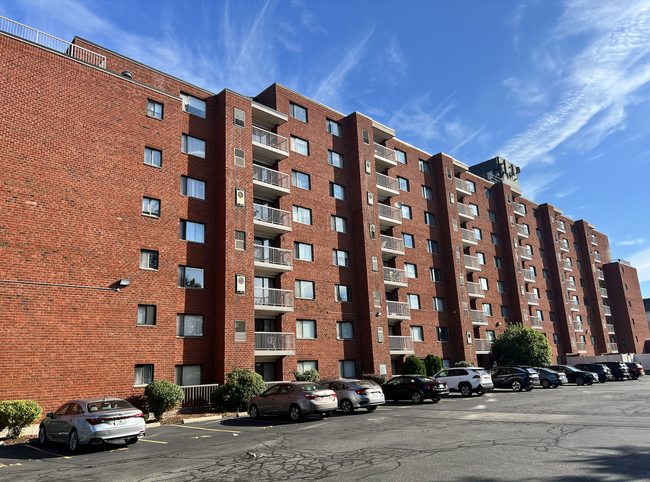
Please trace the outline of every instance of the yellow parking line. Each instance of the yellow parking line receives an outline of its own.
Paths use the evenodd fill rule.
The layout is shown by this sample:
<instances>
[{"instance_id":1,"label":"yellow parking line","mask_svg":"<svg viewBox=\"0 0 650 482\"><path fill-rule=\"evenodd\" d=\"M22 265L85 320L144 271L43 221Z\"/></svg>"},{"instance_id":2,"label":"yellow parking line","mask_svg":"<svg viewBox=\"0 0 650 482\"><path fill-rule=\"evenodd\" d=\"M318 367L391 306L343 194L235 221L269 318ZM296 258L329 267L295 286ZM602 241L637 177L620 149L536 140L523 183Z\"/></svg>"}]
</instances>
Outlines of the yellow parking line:
<instances>
[{"instance_id":1,"label":"yellow parking line","mask_svg":"<svg viewBox=\"0 0 650 482\"><path fill-rule=\"evenodd\" d=\"M24 446L41 452L50 455L57 457L66 458L64 459L69 459L72 457L68 456L65 456L49 452L42 449L36 447L32 445L26 444Z\"/></svg>"},{"instance_id":2,"label":"yellow parking line","mask_svg":"<svg viewBox=\"0 0 650 482\"><path fill-rule=\"evenodd\" d=\"M194 429L209 431L223 432L234 433L241 433L240 431L222 430L218 429L214 429L198 427L194 427L185 425L177 424L169 424L172 426Z\"/></svg>"},{"instance_id":3,"label":"yellow parking line","mask_svg":"<svg viewBox=\"0 0 650 482\"><path fill-rule=\"evenodd\" d=\"M397 408L403 409L407 408L411 408L411 406L401 406L403 407L399 407Z\"/></svg>"},{"instance_id":4,"label":"yellow parking line","mask_svg":"<svg viewBox=\"0 0 650 482\"><path fill-rule=\"evenodd\" d=\"M167 444L168 444L168 442L160 441L145 439L140 439L140 441L148 442L152 443Z\"/></svg>"}]
</instances>

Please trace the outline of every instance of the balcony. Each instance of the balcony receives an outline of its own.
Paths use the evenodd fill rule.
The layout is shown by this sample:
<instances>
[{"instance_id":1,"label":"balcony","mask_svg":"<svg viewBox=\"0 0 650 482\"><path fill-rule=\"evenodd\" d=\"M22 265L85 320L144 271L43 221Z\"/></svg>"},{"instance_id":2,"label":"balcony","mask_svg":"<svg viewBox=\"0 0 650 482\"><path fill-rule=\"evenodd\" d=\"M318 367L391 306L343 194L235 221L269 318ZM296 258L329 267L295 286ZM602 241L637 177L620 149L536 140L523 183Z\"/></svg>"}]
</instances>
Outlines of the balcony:
<instances>
[{"instance_id":1,"label":"balcony","mask_svg":"<svg viewBox=\"0 0 650 482\"><path fill-rule=\"evenodd\" d=\"M295 355L295 333L267 332L255 332L255 356L290 356Z\"/></svg>"},{"instance_id":2,"label":"balcony","mask_svg":"<svg viewBox=\"0 0 650 482\"><path fill-rule=\"evenodd\" d=\"M519 238L528 238L529 236L529 230L527 226L525 225L521 225L517 224L517 234Z\"/></svg>"},{"instance_id":3,"label":"balcony","mask_svg":"<svg viewBox=\"0 0 650 482\"><path fill-rule=\"evenodd\" d=\"M254 101L252 101L252 118L254 124L258 125L273 127L284 124L288 121L288 116L272 108Z\"/></svg>"},{"instance_id":4,"label":"balcony","mask_svg":"<svg viewBox=\"0 0 650 482\"><path fill-rule=\"evenodd\" d=\"M570 291L577 291L576 286L576 282L573 280L571 280L567 279L566 282L567 290Z\"/></svg>"},{"instance_id":5,"label":"balcony","mask_svg":"<svg viewBox=\"0 0 650 482\"><path fill-rule=\"evenodd\" d=\"M567 240L562 239L559 243L560 249L563 252L568 252L570 251L569 246L569 244Z\"/></svg>"},{"instance_id":6,"label":"balcony","mask_svg":"<svg viewBox=\"0 0 650 482\"><path fill-rule=\"evenodd\" d=\"M531 327L537 329L543 329L542 320L537 316L530 316Z\"/></svg>"},{"instance_id":7,"label":"balcony","mask_svg":"<svg viewBox=\"0 0 650 482\"><path fill-rule=\"evenodd\" d=\"M604 272L602 270L598 269L597 272L597 279L599 280L603 280L605 279Z\"/></svg>"},{"instance_id":8,"label":"balcony","mask_svg":"<svg viewBox=\"0 0 650 482\"><path fill-rule=\"evenodd\" d=\"M598 246L597 239L595 235L592 235L590 236L591 240L591 245L596 246Z\"/></svg>"},{"instance_id":9,"label":"balcony","mask_svg":"<svg viewBox=\"0 0 650 482\"><path fill-rule=\"evenodd\" d=\"M557 221L556 222L557 230L561 233L566 233L566 226L564 222L559 220Z\"/></svg>"},{"instance_id":10,"label":"balcony","mask_svg":"<svg viewBox=\"0 0 650 482\"><path fill-rule=\"evenodd\" d=\"M611 316L611 307L606 305L604 307L603 305L604 314L607 316Z\"/></svg>"},{"instance_id":11,"label":"balcony","mask_svg":"<svg viewBox=\"0 0 650 482\"><path fill-rule=\"evenodd\" d=\"M577 342L577 348L579 353L587 353L586 343L584 342Z\"/></svg>"},{"instance_id":12,"label":"balcony","mask_svg":"<svg viewBox=\"0 0 650 482\"><path fill-rule=\"evenodd\" d=\"M458 178L455 178L455 184L457 196L459 199L472 194L471 186L468 182Z\"/></svg>"},{"instance_id":13,"label":"balcony","mask_svg":"<svg viewBox=\"0 0 650 482\"><path fill-rule=\"evenodd\" d=\"M291 250L284 249L266 246L253 245L255 274L260 276L267 277L274 276L281 273L292 270L293 254Z\"/></svg>"},{"instance_id":14,"label":"balcony","mask_svg":"<svg viewBox=\"0 0 650 482\"><path fill-rule=\"evenodd\" d=\"M565 271L572 271L572 264L570 260L568 259L564 259L563 261L562 259L562 264Z\"/></svg>"},{"instance_id":15,"label":"balcony","mask_svg":"<svg viewBox=\"0 0 650 482\"><path fill-rule=\"evenodd\" d=\"M469 296L469 297L474 299L477 298L483 298L485 297L485 293L483 287L478 283L471 282L467 282L467 288Z\"/></svg>"},{"instance_id":16,"label":"balcony","mask_svg":"<svg viewBox=\"0 0 650 482\"><path fill-rule=\"evenodd\" d=\"M413 339L409 336L389 336L389 347L391 355L398 355L411 354L415 353L413 343Z\"/></svg>"},{"instance_id":17,"label":"balcony","mask_svg":"<svg viewBox=\"0 0 650 482\"><path fill-rule=\"evenodd\" d=\"M286 233L291 231L291 212L281 210L272 207L254 204L254 229L256 234L272 237Z\"/></svg>"},{"instance_id":18,"label":"balcony","mask_svg":"<svg viewBox=\"0 0 650 482\"><path fill-rule=\"evenodd\" d=\"M376 173L376 178L377 196L379 201L384 201L385 199L399 195L399 181L395 179L380 173Z\"/></svg>"},{"instance_id":19,"label":"balcony","mask_svg":"<svg viewBox=\"0 0 650 482\"><path fill-rule=\"evenodd\" d=\"M410 307L408 303L404 302L386 301L387 311L387 318L390 320L410 320Z\"/></svg>"},{"instance_id":20,"label":"balcony","mask_svg":"<svg viewBox=\"0 0 650 482\"><path fill-rule=\"evenodd\" d=\"M594 255L595 262L600 263L601 263L601 258L599 253L597 252L595 252Z\"/></svg>"},{"instance_id":21,"label":"balcony","mask_svg":"<svg viewBox=\"0 0 650 482\"><path fill-rule=\"evenodd\" d=\"M374 145L374 152L376 168L378 170L382 170L397 166L397 157L395 151L379 144L375 142Z\"/></svg>"},{"instance_id":22,"label":"balcony","mask_svg":"<svg viewBox=\"0 0 650 482\"><path fill-rule=\"evenodd\" d=\"M539 298L537 294L535 293L527 292L526 295L528 305L535 305L535 306L539 305Z\"/></svg>"},{"instance_id":23,"label":"balcony","mask_svg":"<svg viewBox=\"0 0 650 482\"><path fill-rule=\"evenodd\" d=\"M569 302L571 311L580 311L579 304L579 302L575 300L570 300Z\"/></svg>"},{"instance_id":24,"label":"balcony","mask_svg":"<svg viewBox=\"0 0 650 482\"><path fill-rule=\"evenodd\" d=\"M520 246L519 249L522 260L532 260L532 249L528 246Z\"/></svg>"},{"instance_id":25,"label":"balcony","mask_svg":"<svg viewBox=\"0 0 650 482\"><path fill-rule=\"evenodd\" d=\"M481 271L481 265L480 261L478 257L468 255L464 255L464 259L466 271L469 272L477 272Z\"/></svg>"},{"instance_id":26,"label":"balcony","mask_svg":"<svg viewBox=\"0 0 650 482\"><path fill-rule=\"evenodd\" d=\"M487 315L484 311L480 310L471 310L472 324L475 326L487 326L488 324L488 319Z\"/></svg>"},{"instance_id":27,"label":"balcony","mask_svg":"<svg viewBox=\"0 0 650 482\"><path fill-rule=\"evenodd\" d=\"M522 217L526 215L526 208L524 204L516 202L513 203L513 204L515 216L518 217Z\"/></svg>"},{"instance_id":28,"label":"balcony","mask_svg":"<svg viewBox=\"0 0 650 482\"><path fill-rule=\"evenodd\" d=\"M395 289L395 288L406 287L408 286L408 281L406 271L404 270L387 267L383 267L383 274L385 287Z\"/></svg>"},{"instance_id":29,"label":"balcony","mask_svg":"<svg viewBox=\"0 0 650 482\"><path fill-rule=\"evenodd\" d=\"M478 245L478 239L474 231L469 230L461 227L461 234L463 247L476 246Z\"/></svg>"},{"instance_id":30,"label":"balcony","mask_svg":"<svg viewBox=\"0 0 650 482\"><path fill-rule=\"evenodd\" d=\"M253 154L255 157L268 162L272 162L285 159L289 156L289 143L287 138L278 135L274 133L253 125L252 130L252 136Z\"/></svg>"},{"instance_id":31,"label":"balcony","mask_svg":"<svg viewBox=\"0 0 650 482\"><path fill-rule=\"evenodd\" d=\"M576 332L583 332L583 325L581 321L573 321L573 327Z\"/></svg>"},{"instance_id":32,"label":"balcony","mask_svg":"<svg viewBox=\"0 0 650 482\"><path fill-rule=\"evenodd\" d=\"M381 242L382 258L385 259L391 259L395 257L404 255L404 241L400 238L396 238L385 235L380 235Z\"/></svg>"},{"instance_id":33,"label":"balcony","mask_svg":"<svg viewBox=\"0 0 650 482\"><path fill-rule=\"evenodd\" d=\"M536 281L536 276L532 270L528 269L524 269L523 272L524 279L526 282L533 283Z\"/></svg>"},{"instance_id":34,"label":"balcony","mask_svg":"<svg viewBox=\"0 0 650 482\"><path fill-rule=\"evenodd\" d=\"M254 302L255 316L266 315L274 316L278 314L292 312L294 308L294 291L288 290L254 287Z\"/></svg>"},{"instance_id":35,"label":"balcony","mask_svg":"<svg viewBox=\"0 0 650 482\"><path fill-rule=\"evenodd\" d=\"M607 330L608 334L615 334L615 329L613 324L609 323L607 323Z\"/></svg>"},{"instance_id":36,"label":"balcony","mask_svg":"<svg viewBox=\"0 0 650 482\"><path fill-rule=\"evenodd\" d=\"M608 298L608 293L606 288L601 287L600 289L600 293L602 298Z\"/></svg>"},{"instance_id":37,"label":"balcony","mask_svg":"<svg viewBox=\"0 0 650 482\"><path fill-rule=\"evenodd\" d=\"M402 216L401 209L397 208L388 205L377 203L378 208L379 220L381 228L385 229L402 224Z\"/></svg>"},{"instance_id":38,"label":"balcony","mask_svg":"<svg viewBox=\"0 0 650 482\"><path fill-rule=\"evenodd\" d=\"M475 348L476 350L476 354L491 354L492 352L492 341L488 339L474 339Z\"/></svg>"},{"instance_id":39,"label":"balcony","mask_svg":"<svg viewBox=\"0 0 650 482\"><path fill-rule=\"evenodd\" d=\"M615 354L619 352L617 343L610 343L610 349L611 353Z\"/></svg>"},{"instance_id":40,"label":"balcony","mask_svg":"<svg viewBox=\"0 0 650 482\"><path fill-rule=\"evenodd\" d=\"M253 184L254 196L257 198L272 200L290 193L290 175L257 165L253 165Z\"/></svg>"},{"instance_id":41,"label":"balcony","mask_svg":"<svg viewBox=\"0 0 650 482\"><path fill-rule=\"evenodd\" d=\"M463 204L459 202L460 203L457 203L459 214L459 216L461 220L461 222L474 220L474 217L473 212L470 206Z\"/></svg>"}]
</instances>

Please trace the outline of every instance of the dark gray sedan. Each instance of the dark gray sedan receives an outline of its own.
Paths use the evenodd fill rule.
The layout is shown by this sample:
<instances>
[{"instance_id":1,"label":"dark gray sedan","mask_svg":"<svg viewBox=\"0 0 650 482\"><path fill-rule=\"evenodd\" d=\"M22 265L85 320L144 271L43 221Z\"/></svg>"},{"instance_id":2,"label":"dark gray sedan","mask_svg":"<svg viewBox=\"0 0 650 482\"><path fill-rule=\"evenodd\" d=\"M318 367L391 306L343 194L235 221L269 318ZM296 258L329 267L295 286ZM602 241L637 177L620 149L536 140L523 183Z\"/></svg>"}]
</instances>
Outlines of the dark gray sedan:
<instances>
[{"instance_id":1,"label":"dark gray sedan","mask_svg":"<svg viewBox=\"0 0 650 482\"><path fill-rule=\"evenodd\" d=\"M248 405L248 413L253 420L265 415L288 415L294 421L298 421L305 415L316 413L328 417L338 406L335 392L324 386L311 382L284 382L271 387L260 395L251 399Z\"/></svg>"},{"instance_id":2,"label":"dark gray sedan","mask_svg":"<svg viewBox=\"0 0 650 482\"><path fill-rule=\"evenodd\" d=\"M325 383L326 386L335 392L338 400L339 407L344 414L350 414L357 408L364 408L371 412L375 410L380 405L384 404L385 400L383 392L380 386L371 381L354 379L343 379L339 380L333 380Z\"/></svg>"}]
</instances>

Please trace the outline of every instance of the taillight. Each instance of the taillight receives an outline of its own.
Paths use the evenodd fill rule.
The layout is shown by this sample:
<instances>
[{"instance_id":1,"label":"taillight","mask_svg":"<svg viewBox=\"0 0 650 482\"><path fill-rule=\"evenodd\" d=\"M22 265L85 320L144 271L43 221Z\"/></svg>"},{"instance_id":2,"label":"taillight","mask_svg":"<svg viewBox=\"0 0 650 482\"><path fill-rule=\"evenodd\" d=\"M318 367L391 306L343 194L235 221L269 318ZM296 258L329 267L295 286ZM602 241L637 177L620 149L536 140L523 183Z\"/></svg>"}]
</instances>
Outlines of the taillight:
<instances>
[{"instance_id":1,"label":"taillight","mask_svg":"<svg viewBox=\"0 0 650 482\"><path fill-rule=\"evenodd\" d=\"M364 388L356 390L356 393L359 395L366 395L366 393L365 392L369 389L367 388Z\"/></svg>"},{"instance_id":2,"label":"taillight","mask_svg":"<svg viewBox=\"0 0 650 482\"><path fill-rule=\"evenodd\" d=\"M314 400L314 399L318 398L318 395L312 394L304 394L304 397L310 400Z\"/></svg>"},{"instance_id":3,"label":"taillight","mask_svg":"<svg viewBox=\"0 0 650 482\"><path fill-rule=\"evenodd\" d=\"M432 383L427 386L428 389L433 389L437 388L437 383Z\"/></svg>"},{"instance_id":4,"label":"taillight","mask_svg":"<svg viewBox=\"0 0 650 482\"><path fill-rule=\"evenodd\" d=\"M473 379L480 378L481 378L481 376L477 374L478 375L473 376Z\"/></svg>"}]
</instances>

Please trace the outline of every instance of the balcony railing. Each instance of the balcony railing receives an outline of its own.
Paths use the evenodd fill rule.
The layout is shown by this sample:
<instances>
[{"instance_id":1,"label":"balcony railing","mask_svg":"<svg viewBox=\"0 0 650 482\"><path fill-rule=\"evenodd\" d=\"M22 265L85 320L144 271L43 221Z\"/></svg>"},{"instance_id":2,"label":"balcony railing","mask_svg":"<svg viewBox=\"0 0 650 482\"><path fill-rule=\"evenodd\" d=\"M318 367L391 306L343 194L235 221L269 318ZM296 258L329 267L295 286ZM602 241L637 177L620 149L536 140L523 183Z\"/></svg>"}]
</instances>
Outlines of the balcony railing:
<instances>
[{"instance_id":1,"label":"balcony railing","mask_svg":"<svg viewBox=\"0 0 650 482\"><path fill-rule=\"evenodd\" d=\"M576 291L576 282L573 280L566 280L567 290L572 291Z\"/></svg>"},{"instance_id":2,"label":"balcony railing","mask_svg":"<svg viewBox=\"0 0 650 482\"><path fill-rule=\"evenodd\" d=\"M279 352L295 351L295 333L269 332L255 332L255 351Z\"/></svg>"},{"instance_id":3,"label":"balcony railing","mask_svg":"<svg viewBox=\"0 0 650 482\"><path fill-rule=\"evenodd\" d=\"M387 205L379 203L378 206L378 212L380 217L388 219L395 222L401 223L402 217L401 209L397 208Z\"/></svg>"},{"instance_id":4,"label":"balcony railing","mask_svg":"<svg viewBox=\"0 0 650 482\"><path fill-rule=\"evenodd\" d=\"M566 233L566 226L564 222L562 221L558 221L556 222L557 230L562 233Z\"/></svg>"},{"instance_id":5,"label":"balcony railing","mask_svg":"<svg viewBox=\"0 0 650 482\"><path fill-rule=\"evenodd\" d=\"M389 347L391 353L414 353L414 349L413 340L411 336L389 336Z\"/></svg>"},{"instance_id":6,"label":"balcony railing","mask_svg":"<svg viewBox=\"0 0 650 482\"><path fill-rule=\"evenodd\" d=\"M184 393L184 398L181 407L206 407L211 405L211 393L220 386L218 384L208 384L204 385L185 385L180 387Z\"/></svg>"},{"instance_id":7,"label":"balcony railing","mask_svg":"<svg viewBox=\"0 0 650 482\"><path fill-rule=\"evenodd\" d=\"M584 342L577 342L577 348L579 353L585 353L587 352L586 343Z\"/></svg>"},{"instance_id":8,"label":"balcony railing","mask_svg":"<svg viewBox=\"0 0 650 482\"><path fill-rule=\"evenodd\" d=\"M537 294L533 292L533 293L528 292L526 293L527 303L530 305L538 305L539 303L539 298Z\"/></svg>"},{"instance_id":9,"label":"balcony railing","mask_svg":"<svg viewBox=\"0 0 650 482\"><path fill-rule=\"evenodd\" d=\"M601 269L597 270L597 279L600 280L604 280L605 278L604 273Z\"/></svg>"},{"instance_id":10,"label":"balcony railing","mask_svg":"<svg viewBox=\"0 0 650 482\"><path fill-rule=\"evenodd\" d=\"M591 243L593 246L597 246L598 245L597 241L597 237L595 235L591 235L590 237L591 239Z\"/></svg>"},{"instance_id":11,"label":"balcony railing","mask_svg":"<svg viewBox=\"0 0 650 482\"><path fill-rule=\"evenodd\" d=\"M610 349L611 353L618 353L618 347L617 343L610 343Z\"/></svg>"},{"instance_id":12,"label":"balcony railing","mask_svg":"<svg viewBox=\"0 0 650 482\"><path fill-rule=\"evenodd\" d=\"M477 325L482 326L488 325L488 319L487 315L484 311L480 310L471 310L471 314L472 320L473 325Z\"/></svg>"},{"instance_id":13,"label":"balcony railing","mask_svg":"<svg viewBox=\"0 0 650 482\"><path fill-rule=\"evenodd\" d=\"M536 280L536 276L533 271L528 269L524 269L523 271L524 281L534 283Z\"/></svg>"},{"instance_id":14,"label":"balcony railing","mask_svg":"<svg viewBox=\"0 0 650 482\"><path fill-rule=\"evenodd\" d=\"M602 307L606 316L611 316L611 307L606 305Z\"/></svg>"},{"instance_id":15,"label":"balcony railing","mask_svg":"<svg viewBox=\"0 0 650 482\"><path fill-rule=\"evenodd\" d=\"M374 145L374 151L376 156L380 157L392 162L396 163L397 161L396 152L393 150L379 144L375 142Z\"/></svg>"},{"instance_id":16,"label":"balcony railing","mask_svg":"<svg viewBox=\"0 0 650 482\"><path fill-rule=\"evenodd\" d=\"M470 183L459 178L455 178L455 183L456 189L457 191L461 191L461 193L467 195L471 195L472 192Z\"/></svg>"},{"instance_id":17,"label":"balcony railing","mask_svg":"<svg viewBox=\"0 0 650 482\"><path fill-rule=\"evenodd\" d=\"M291 250L266 246L254 245L254 261L256 262L270 264L285 267L291 267L292 265L293 254Z\"/></svg>"},{"instance_id":18,"label":"balcony railing","mask_svg":"<svg viewBox=\"0 0 650 482\"><path fill-rule=\"evenodd\" d=\"M284 137L256 126L252 126L252 139L253 141L271 148L279 150L287 154L289 153L288 139Z\"/></svg>"},{"instance_id":19,"label":"balcony railing","mask_svg":"<svg viewBox=\"0 0 650 482\"><path fill-rule=\"evenodd\" d=\"M385 235L380 235L381 241L381 245L382 249L393 251L397 251L403 253L404 251L404 242L402 238L398 238L392 237Z\"/></svg>"},{"instance_id":20,"label":"balcony railing","mask_svg":"<svg viewBox=\"0 0 650 482\"><path fill-rule=\"evenodd\" d=\"M254 305L261 306L281 308L289 308L293 309L294 303L294 292L290 290L286 290L269 288L254 287Z\"/></svg>"},{"instance_id":21,"label":"balcony railing","mask_svg":"<svg viewBox=\"0 0 650 482\"><path fill-rule=\"evenodd\" d=\"M575 300L570 300L569 302L571 312L572 311L579 311L579 302Z\"/></svg>"},{"instance_id":22,"label":"balcony railing","mask_svg":"<svg viewBox=\"0 0 650 482\"><path fill-rule=\"evenodd\" d=\"M532 328L541 329L543 328L542 321L539 316L530 316L531 326Z\"/></svg>"},{"instance_id":23,"label":"balcony railing","mask_svg":"<svg viewBox=\"0 0 650 482\"><path fill-rule=\"evenodd\" d=\"M569 245L568 241L563 239L564 240L560 240L559 244L560 246L560 250L565 252L569 252Z\"/></svg>"},{"instance_id":24,"label":"balcony railing","mask_svg":"<svg viewBox=\"0 0 650 482\"><path fill-rule=\"evenodd\" d=\"M529 234L529 230L527 226L525 225L519 225L518 223L517 228L517 232L519 236L526 238L528 238Z\"/></svg>"},{"instance_id":25,"label":"balcony railing","mask_svg":"<svg viewBox=\"0 0 650 482\"><path fill-rule=\"evenodd\" d=\"M465 267L470 270L476 271L480 271L481 269L481 265L480 261L478 257L468 255L464 255L464 257Z\"/></svg>"},{"instance_id":26,"label":"balcony railing","mask_svg":"<svg viewBox=\"0 0 650 482\"><path fill-rule=\"evenodd\" d=\"M528 246L520 246L519 248L520 252L520 256L524 259L531 260L532 258L532 249Z\"/></svg>"},{"instance_id":27,"label":"balcony railing","mask_svg":"<svg viewBox=\"0 0 650 482\"><path fill-rule=\"evenodd\" d=\"M376 173L376 185L391 190L395 191L399 191L399 180L395 179L380 173Z\"/></svg>"},{"instance_id":28,"label":"balcony railing","mask_svg":"<svg viewBox=\"0 0 650 482\"><path fill-rule=\"evenodd\" d=\"M279 226L291 228L291 214L290 212L267 206L256 204L254 204L254 220Z\"/></svg>"},{"instance_id":29,"label":"balcony railing","mask_svg":"<svg viewBox=\"0 0 650 482\"><path fill-rule=\"evenodd\" d=\"M581 321L573 321L573 326L575 331L578 332L582 332L583 330L583 325Z\"/></svg>"},{"instance_id":30,"label":"balcony railing","mask_svg":"<svg viewBox=\"0 0 650 482\"><path fill-rule=\"evenodd\" d=\"M389 317L410 317L410 307L408 303L404 302L386 301L387 311Z\"/></svg>"},{"instance_id":31,"label":"balcony railing","mask_svg":"<svg viewBox=\"0 0 650 482\"><path fill-rule=\"evenodd\" d=\"M257 165L253 165L253 180L265 183L266 184L283 189L290 190L290 175Z\"/></svg>"},{"instance_id":32,"label":"balcony railing","mask_svg":"<svg viewBox=\"0 0 650 482\"><path fill-rule=\"evenodd\" d=\"M404 270L387 267L383 267L383 273L384 281L390 283L399 283L404 284L408 283L406 270Z\"/></svg>"},{"instance_id":33,"label":"balcony railing","mask_svg":"<svg viewBox=\"0 0 650 482\"><path fill-rule=\"evenodd\" d=\"M514 202L513 205L515 214L522 215L520 216L525 216L526 214L526 208L524 204L516 202Z\"/></svg>"},{"instance_id":34,"label":"balcony railing","mask_svg":"<svg viewBox=\"0 0 650 482\"><path fill-rule=\"evenodd\" d=\"M601 258L599 253L597 252L594 253L594 258L596 262L601 263Z\"/></svg>"},{"instance_id":35,"label":"balcony railing","mask_svg":"<svg viewBox=\"0 0 650 482\"><path fill-rule=\"evenodd\" d=\"M471 282L467 282L468 295L469 293L470 297L483 297L485 296L485 292L483 288L480 284L480 283Z\"/></svg>"},{"instance_id":36,"label":"balcony railing","mask_svg":"<svg viewBox=\"0 0 650 482\"><path fill-rule=\"evenodd\" d=\"M475 232L464 228L461 228L461 234L462 240L474 245L478 243L478 240L476 235Z\"/></svg>"},{"instance_id":37,"label":"balcony railing","mask_svg":"<svg viewBox=\"0 0 650 482\"><path fill-rule=\"evenodd\" d=\"M615 334L615 328L613 324L608 323L607 326L608 335L609 334Z\"/></svg>"},{"instance_id":38,"label":"balcony railing","mask_svg":"<svg viewBox=\"0 0 650 482\"><path fill-rule=\"evenodd\" d=\"M600 289L601 297L604 298L608 298L608 293L606 288L601 287Z\"/></svg>"},{"instance_id":39,"label":"balcony railing","mask_svg":"<svg viewBox=\"0 0 650 482\"><path fill-rule=\"evenodd\" d=\"M572 271L572 263L569 259L566 259L562 260L562 263L564 270L568 271Z\"/></svg>"},{"instance_id":40,"label":"balcony railing","mask_svg":"<svg viewBox=\"0 0 650 482\"><path fill-rule=\"evenodd\" d=\"M488 339L474 339L475 349L477 353L486 354L490 354L492 351L492 341Z\"/></svg>"},{"instance_id":41,"label":"balcony railing","mask_svg":"<svg viewBox=\"0 0 650 482\"><path fill-rule=\"evenodd\" d=\"M6 18L0 16L0 31L2 31L53 50L71 57L104 69L106 68L106 57L74 44L65 41L53 36Z\"/></svg>"},{"instance_id":42,"label":"balcony railing","mask_svg":"<svg viewBox=\"0 0 650 482\"><path fill-rule=\"evenodd\" d=\"M473 220L474 218L474 214L470 206L466 205L462 203L459 202L457 203L458 207L459 215L466 218Z\"/></svg>"}]
</instances>

